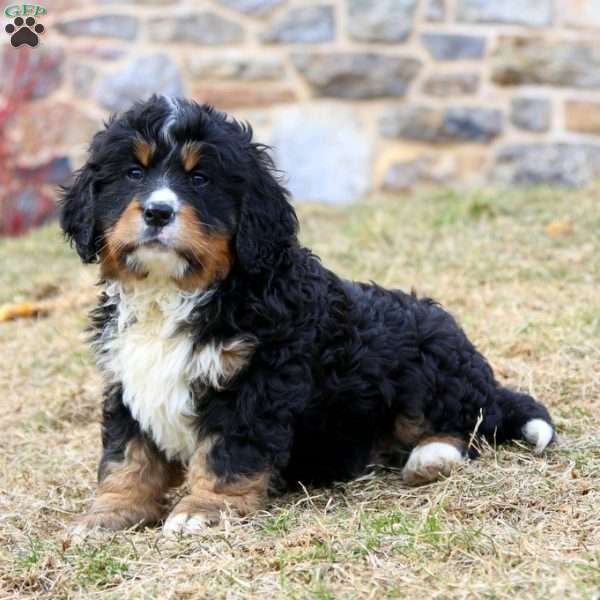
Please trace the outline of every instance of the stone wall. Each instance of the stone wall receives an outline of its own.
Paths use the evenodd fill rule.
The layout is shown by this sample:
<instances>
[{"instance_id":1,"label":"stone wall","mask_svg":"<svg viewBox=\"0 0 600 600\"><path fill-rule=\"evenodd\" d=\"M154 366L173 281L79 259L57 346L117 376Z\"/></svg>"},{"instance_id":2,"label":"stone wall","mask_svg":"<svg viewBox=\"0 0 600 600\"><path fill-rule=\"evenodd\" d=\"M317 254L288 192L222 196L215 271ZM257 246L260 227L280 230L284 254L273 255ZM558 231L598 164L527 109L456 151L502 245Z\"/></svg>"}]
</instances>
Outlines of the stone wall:
<instances>
[{"instance_id":1,"label":"stone wall","mask_svg":"<svg viewBox=\"0 0 600 600\"><path fill-rule=\"evenodd\" d=\"M600 0L148 0L110 1L59 0L47 3L48 14L40 19L46 27L41 45L30 53L44 65L45 74L31 107L16 116L11 132L25 166L67 156L76 167L83 158L83 144L104 117L153 92L187 96L213 104L253 123L258 139L273 145L278 166L289 173L289 185L296 198L343 202L380 190L401 191L418 185L479 184L486 182L584 185L600 175ZM11 48L4 40L4 69L22 49Z\"/></svg>"}]
</instances>

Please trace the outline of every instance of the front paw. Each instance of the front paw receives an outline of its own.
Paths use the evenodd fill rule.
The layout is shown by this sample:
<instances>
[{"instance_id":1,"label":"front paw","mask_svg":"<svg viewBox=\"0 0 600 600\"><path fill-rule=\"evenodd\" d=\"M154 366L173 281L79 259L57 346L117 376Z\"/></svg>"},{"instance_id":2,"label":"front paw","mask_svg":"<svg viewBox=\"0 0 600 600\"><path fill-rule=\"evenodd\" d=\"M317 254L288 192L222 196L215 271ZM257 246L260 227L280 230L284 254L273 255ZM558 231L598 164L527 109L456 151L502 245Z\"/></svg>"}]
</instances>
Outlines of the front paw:
<instances>
[{"instance_id":1,"label":"front paw","mask_svg":"<svg viewBox=\"0 0 600 600\"><path fill-rule=\"evenodd\" d=\"M69 530L71 537L76 538L84 539L95 533L116 531L126 529L138 524L133 515L128 511L118 510L114 511L108 510L107 511L91 512L78 519Z\"/></svg>"},{"instance_id":2,"label":"front paw","mask_svg":"<svg viewBox=\"0 0 600 600\"><path fill-rule=\"evenodd\" d=\"M202 505L197 499L191 496L188 496L183 498L173 510L163 525L163 532L166 536L173 537L177 537L181 535L197 535L219 524L221 520L221 516L219 511Z\"/></svg>"},{"instance_id":3,"label":"front paw","mask_svg":"<svg viewBox=\"0 0 600 600\"><path fill-rule=\"evenodd\" d=\"M150 501L137 501L129 499L127 502L120 498L116 498L107 495L98 497L87 514L78 519L70 531L73 537L85 538L93 531L114 531L123 530L138 526L159 522L163 514L163 508L158 502Z\"/></svg>"}]
</instances>

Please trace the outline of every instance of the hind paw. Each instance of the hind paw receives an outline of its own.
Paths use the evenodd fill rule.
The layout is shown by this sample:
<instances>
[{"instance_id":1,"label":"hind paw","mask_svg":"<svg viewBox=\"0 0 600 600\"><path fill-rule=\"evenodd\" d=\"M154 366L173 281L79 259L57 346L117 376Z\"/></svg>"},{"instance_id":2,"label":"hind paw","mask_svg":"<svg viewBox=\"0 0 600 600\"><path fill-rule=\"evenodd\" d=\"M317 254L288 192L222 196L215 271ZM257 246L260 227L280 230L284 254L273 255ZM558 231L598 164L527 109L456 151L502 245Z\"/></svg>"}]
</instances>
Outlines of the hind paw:
<instances>
[{"instance_id":1,"label":"hind paw","mask_svg":"<svg viewBox=\"0 0 600 600\"><path fill-rule=\"evenodd\" d=\"M403 481L409 485L420 485L431 482L442 477L448 477L454 468L465 461L464 442L460 439L447 436L429 438L413 449L402 472Z\"/></svg>"}]
</instances>

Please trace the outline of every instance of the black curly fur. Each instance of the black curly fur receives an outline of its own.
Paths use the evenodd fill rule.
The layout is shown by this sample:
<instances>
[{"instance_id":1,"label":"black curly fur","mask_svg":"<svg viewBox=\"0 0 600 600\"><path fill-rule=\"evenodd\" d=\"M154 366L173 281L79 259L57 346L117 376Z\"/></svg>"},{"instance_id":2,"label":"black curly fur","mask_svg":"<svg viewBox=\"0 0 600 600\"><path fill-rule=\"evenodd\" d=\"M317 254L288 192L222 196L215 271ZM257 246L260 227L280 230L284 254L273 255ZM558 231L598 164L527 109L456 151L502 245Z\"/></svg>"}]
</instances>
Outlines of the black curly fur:
<instances>
[{"instance_id":1,"label":"black curly fur","mask_svg":"<svg viewBox=\"0 0 600 600\"><path fill-rule=\"evenodd\" d=\"M223 479L270 470L280 482L325 483L355 477L367 468L377 443L392 436L396 417L425 418L436 433L455 434L467 440L482 417L476 434L496 443L522 437L521 428L529 419L539 418L551 423L548 411L531 397L499 386L486 359L478 352L451 315L432 300L377 286L343 280L322 266L318 258L296 241L297 219L286 192L273 175L273 165L264 147L251 143L251 130L209 108L186 103L177 135L207 140L217 150L214 179L235 208L235 218L225 223L233 232L234 267L227 278L219 283L210 302L199 307L185 327L199 345L237 337L250 337L258 343L249 365L222 390L212 389L196 398L198 437L213 435L218 440L210 453L210 467ZM91 163L66 193L62 223L85 261L93 259L100 243L107 204L92 205L92 173L108 178L115 161L103 164L125 133L138 130L155 139L164 115L162 100L157 98L136 107L122 121L115 121L93 142ZM138 427L121 403L118 385L108 392L104 410L105 452L118 452ZM97 341L114 320L114 306L101 305L94 313L93 326Z\"/></svg>"}]
</instances>

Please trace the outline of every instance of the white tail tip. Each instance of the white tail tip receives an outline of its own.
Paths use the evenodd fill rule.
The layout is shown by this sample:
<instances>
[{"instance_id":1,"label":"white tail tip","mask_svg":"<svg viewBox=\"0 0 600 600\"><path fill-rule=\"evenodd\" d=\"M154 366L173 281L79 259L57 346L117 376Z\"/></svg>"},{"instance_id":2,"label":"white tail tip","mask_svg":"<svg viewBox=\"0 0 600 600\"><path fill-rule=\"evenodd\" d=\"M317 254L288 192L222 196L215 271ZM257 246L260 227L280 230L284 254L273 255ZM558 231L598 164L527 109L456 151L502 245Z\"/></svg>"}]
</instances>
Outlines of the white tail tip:
<instances>
[{"instance_id":1,"label":"white tail tip","mask_svg":"<svg viewBox=\"0 0 600 600\"><path fill-rule=\"evenodd\" d=\"M522 428L522 433L525 440L534 446L534 452L538 454L542 453L554 437L554 429L550 424L542 419L536 419L529 420Z\"/></svg>"}]
</instances>

